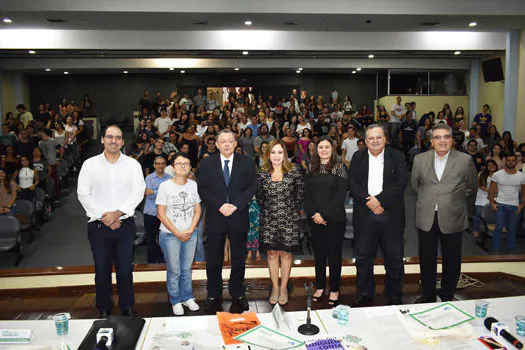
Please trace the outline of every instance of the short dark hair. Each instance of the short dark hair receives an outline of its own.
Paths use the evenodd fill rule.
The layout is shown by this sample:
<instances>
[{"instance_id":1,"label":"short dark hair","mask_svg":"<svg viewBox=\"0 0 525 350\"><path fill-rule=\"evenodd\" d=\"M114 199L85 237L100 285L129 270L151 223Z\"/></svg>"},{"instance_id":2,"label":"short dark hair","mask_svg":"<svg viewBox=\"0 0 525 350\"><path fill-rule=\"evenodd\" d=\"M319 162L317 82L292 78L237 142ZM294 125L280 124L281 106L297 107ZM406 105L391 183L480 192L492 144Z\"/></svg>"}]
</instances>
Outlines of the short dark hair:
<instances>
[{"instance_id":1,"label":"short dark hair","mask_svg":"<svg viewBox=\"0 0 525 350\"><path fill-rule=\"evenodd\" d=\"M115 128L119 130L120 130L120 131L123 136L123 132L122 129L117 125L113 124L108 126L104 129L102 136L106 136L106 133L109 128Z\"/></svg>"},{"instance_id":2,"label":"short dark hair","mask_svg":"<svg viewBox=\"0 0 525 350\"><path fill-rule=\"evenodd\" d=\"M517 158L516 154L507 152L504 153L502 158L515 157L517 160Z\"/></svg>"},{"instance_id":3,"label":"short dark hair","mask_svg":"<svg viewBox=\"0 0 525 350\"><path fill-rule=\"evenodd\" d=\"M25 110L26 109L24 104L18 104L16 107L17 111L19 109L24 109Z\"/></svg>"},{"instance_id":4,"label":"short dark hair","mask_svg":"<svg viewBox=\"0 0 525 350\"><path fill-rule=\"evenodd\" d=\"M478 144L476 140L471 139L471 141L470 139L467 143L467 147L468 146L472 143L474 143L476 146L476 148Z\"/></svg>"},{"instance_id":5,"label":"short dark hair","mask_svg":"<svg viewBox=\"0 0 525 350\"><path fill-rule=\"evenodd\" d=\"M53 131L51 129L47 128L43 129L44 134L45 134L50 137L54 136L53 135Z\"/></svg>"}]
</instances>

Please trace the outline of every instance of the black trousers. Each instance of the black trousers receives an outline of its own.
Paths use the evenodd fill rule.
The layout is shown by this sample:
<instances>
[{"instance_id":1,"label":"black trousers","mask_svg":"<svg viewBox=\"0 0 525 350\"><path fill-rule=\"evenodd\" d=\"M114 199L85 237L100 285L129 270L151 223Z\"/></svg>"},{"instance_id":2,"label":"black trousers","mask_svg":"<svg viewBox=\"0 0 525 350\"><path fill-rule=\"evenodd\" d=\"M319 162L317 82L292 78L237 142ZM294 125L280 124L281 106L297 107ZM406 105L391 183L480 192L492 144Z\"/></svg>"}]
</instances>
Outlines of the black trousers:
<instances>
[{"instance_id":1,"label":"black trousers","mask_svg":"<svg viewBox=\"0 0 525 350\"><path fill-rule=\"evenodd\" d=\"M434 218L433 226L429 232L418 230L419 234L420 275L423 293L423 296L432 299L436 298L437 291L436 287L437 267L438 244L440 241L442 254L442 275L441 288L439 292L441 298L445 301L449 301L453 299L455 293L461 270L462 232L444 234L440 231L436 212Z\"/></svg>"},{"instance_id":2,"label":"black trousers","mask_svg":"<svg viewBox=\"0 0 525 350\"><path fill-rule=\"evenodd\" d=\"M147 257L148 263L164 263L164 257L162 252L158 243L159 231L161 221L155 216L144 214L144 222L145 236L147 247Z\"/></svg>"},{"instance_id":3,"label":"black trousers","mask_svg":"<svg viewBox=\"0 0 525 350\"><path fill-rule=\"evenodd\" d=\"M133 306L135 302L132 271L134 240L136 232L136 228L134 219L130 218L121 222L121 226L118 230L113 230L98 221L88 222L88 235L95 265L96 306L110 313L113 307L112 294L112 281L111 277L113 264L115 266L118 292L119 294L119 306L122 311Z\"/></svg>"},{"instance_id":4,"label":"black trousers","mask_svg":"<svg viewBox=\"0 0 525 350\"><path fill-rule=\"evenodd\" d=\"M209 298L218 298L222 296L222 272L224 256L224 249L226 237L228 237L230 243L231 261L231 269L228 287L230 295L234 298L245 296L244 279L245 271L247 229L241 231L234 225L225 225L223 228L206 224L206 230L207 239L206 248L206 259L207 289Z\"/></svg>"},{"instance_id":5,"label":"black trousers","mask_svg":"<svg viewBox=\"0 0 525 350\"><path fill-rule=\"evenodd\" d=\"M378 246L380 247L384 257L384 266L386 271L385 286L385 294L389 300L401 299L404 277L404 265L403 261L404 247L404 230L392 226L388 217L388 213L381 215L375 215L371 212L366 217L361 227L356 229L354 241L354 247L356 259L357 276L356 280L359 293L372 298L375 294L374 263L377 252Z\"/></svg>"},{"instance_id":6,"label":"black trousers","mask_svg":"<svg viewBox=\"0 0 525 350\"><path fill-rule=\"evenodd\" d=\"M326 264L328 259L330 282L330 292L338 292L340 288L342 253L342 247L346 225L345 221L338 222L332 221L328 222L326 226L316 224L310 219L309 224L312 240L312 246L314 253L316 281L315 283L316 289L325 289L326 285Z\"/></svg>"}]
</instances>

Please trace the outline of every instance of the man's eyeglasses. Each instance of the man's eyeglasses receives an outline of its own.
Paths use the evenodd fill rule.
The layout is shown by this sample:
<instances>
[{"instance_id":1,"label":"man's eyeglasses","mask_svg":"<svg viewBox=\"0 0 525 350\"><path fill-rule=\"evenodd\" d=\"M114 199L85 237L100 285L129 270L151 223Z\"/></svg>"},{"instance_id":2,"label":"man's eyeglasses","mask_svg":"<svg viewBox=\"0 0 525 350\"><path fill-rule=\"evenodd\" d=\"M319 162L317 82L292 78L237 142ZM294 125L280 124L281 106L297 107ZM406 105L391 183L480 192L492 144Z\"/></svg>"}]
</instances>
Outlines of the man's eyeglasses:
<instances>
[{"instance_id":1,"label":"man's eyeglasses","mask_svg":"<svg viewBox=\"0 0 525 350\"><path fill-rule=\"evenodd\" d=\"M447 135L440 135L432 136L432 139L437 141L446 140L450 140L452 137L453 136L449 134Z\"/></svg>"},{"instance_id":2,"label":"man's eyeglasses","mask_svg":"<svg viewBox=\"0 0 525 350\"><path fill-rule=\"evenodd\" d=\"M188 162L176 162L175 161L174 166L183 168L188 167L190 167L190 163Z\"/></svg>"},{"instance_id":3,"label":"man's eyeglasses","mask_svg":"<svg viewBox=\"0 0 525 350\"><path fill-rule=\"evenodd\" d=\"M109 140L121 141L123 138L122 136L106 135L104 137Z\"/></svg>"}]
</instances>

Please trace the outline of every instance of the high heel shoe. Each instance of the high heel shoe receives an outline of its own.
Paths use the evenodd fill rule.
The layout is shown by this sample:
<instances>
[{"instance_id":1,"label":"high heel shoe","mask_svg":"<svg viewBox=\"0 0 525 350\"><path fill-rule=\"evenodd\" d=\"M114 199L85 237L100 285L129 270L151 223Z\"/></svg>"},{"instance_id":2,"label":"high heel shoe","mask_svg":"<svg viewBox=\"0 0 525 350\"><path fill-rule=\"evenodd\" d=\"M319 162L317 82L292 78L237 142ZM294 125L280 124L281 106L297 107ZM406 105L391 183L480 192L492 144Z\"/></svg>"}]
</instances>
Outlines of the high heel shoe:
<instances>
[{"instance_id":1,"label":"high heel shoe","mask_svg":"<svg viewBox=\"0 0 525 350\"><path fill-rule=\"evenodd\" d=\"M286 305L288 302L288 291L286 287L281 289L280 290L278 301L280 305Z\"/></svg>"},{"instance_id":2,"label":"high heel shoe","mask_svg":"<svg viewBox=\"0 0 525 350\"><path fill-rule=\"evenodd\" d=\"M275 288L272 288L272 290L271 295L269 299L269 303L272 305L276 305L278 303L279 299L279 290Z\"/></svg>"},{"instance_id":3,"label":"high heel shoe","mask_svg":"<svg viewBox=\"0 0 525 350\"><path fill-rule=\"evenodd\" d=\"M340 301L340 295L338 292L337 299L330 299L329 297L328 301L328 305L331 307L335 307L339 305Z\"/></svg>"},{"instance_id":4,"label":"high heel shoe","mask_svg":"<svg viewBox=\"0 0 525 350\"><path fill-rule=\"evenodd\" d=\"M312 296L312 301L317 302L321 302L326 296L324 290L323 290L322 294L318 297L317 298L314 294L319 290L316 290Z\"/></svg>"}]
</instances>

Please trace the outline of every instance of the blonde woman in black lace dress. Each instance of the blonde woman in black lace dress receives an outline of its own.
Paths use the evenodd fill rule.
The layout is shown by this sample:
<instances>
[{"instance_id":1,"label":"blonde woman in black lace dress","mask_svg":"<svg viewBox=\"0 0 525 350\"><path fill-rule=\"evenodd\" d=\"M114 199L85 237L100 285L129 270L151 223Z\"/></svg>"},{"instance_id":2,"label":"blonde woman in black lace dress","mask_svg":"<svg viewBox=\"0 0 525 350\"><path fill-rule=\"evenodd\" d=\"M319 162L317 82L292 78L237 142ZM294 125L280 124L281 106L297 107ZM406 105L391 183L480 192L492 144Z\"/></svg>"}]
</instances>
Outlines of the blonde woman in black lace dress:
<instances>
[{"instance_id":1,"label":"blonde woman in black lace dress","mask_svg":"<svg viewBox=\"0 0 525 350\"><path fill-rule=\"evenodd\" d=\"M285 305L288 301L287 285L290 274L292 262L292 251L297 250L299 246L301 232L299 211L302 204L304 188L303 173L299 166L293 165L289 162L285 144L280 140L274 140L269 145L265 155L265 162L258 174L258 183L257 200L261 208L260 230L261 244L267 250L269 271L272 283L272 290L269 303ZM279 269L281 273L281 281L279 285Z\"/></svg>"}]
</instances>

